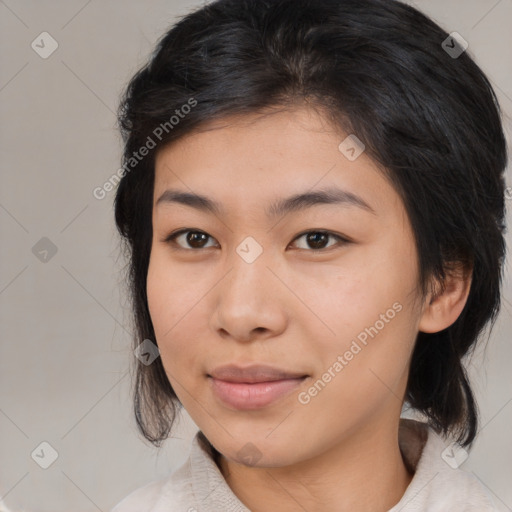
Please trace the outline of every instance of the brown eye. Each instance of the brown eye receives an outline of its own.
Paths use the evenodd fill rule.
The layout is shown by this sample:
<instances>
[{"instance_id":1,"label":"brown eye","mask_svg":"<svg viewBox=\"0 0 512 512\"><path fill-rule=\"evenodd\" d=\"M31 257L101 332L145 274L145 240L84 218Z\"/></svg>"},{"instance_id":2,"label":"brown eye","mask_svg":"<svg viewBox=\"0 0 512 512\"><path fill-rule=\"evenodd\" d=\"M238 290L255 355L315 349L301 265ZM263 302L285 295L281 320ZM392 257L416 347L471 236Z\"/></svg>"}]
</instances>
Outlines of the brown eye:
<instances>
[{"instance_id":1,"label":"brown eye","mask_svg":"<svg viewBox=\"0 0 512 512\"><path fill-rule=\"evenodd\" d=\"M180 248L189 249L202 249L206 247L206 243L208 239L212 238L211 236L201 231L193 230L181 230L177 232L170 234L164 241L179 245ZM177 243L179 238L183 239L181 243ZM187 246L183 246L184 243Z\"/></svg>"},{"instance_id":2,"label":"brown eye","mask_svg":"<svg viewBox=\"0 0 512 512\"><path fill-rule=\"evenodd\" d=\"M197 230L183 229L171 234L164 239L164 242L171 243L181 249L188 250L197 250L216 246L206 246L209 239L215 240L211 236L204 232ZM315 251L321 251L336 244L329 244L329 239L338 241L338 246L346 243L350 243L350 241L339 235L326 231L321 231L317 230L303 233L294 239L294 241L304 238L306 242L306 247L299 247L299 249L309 249Z\"/></svg>"},{"instance_id":3,"label":"brown eye","mask_svg":"<svg viewBox=\"0 0 512 512\"><path fill-rule=\"evenodd\" d=\"M330 232L324 231L309 231L298 236L295 240L300 240L298 239L304 238L308 247L298 247L301 249L305 249L322 250L336 244L327 245L329 238L335 239L339 242L343 242L348 243L349 241L340 236Z\"/></svg>"}]
</instances>

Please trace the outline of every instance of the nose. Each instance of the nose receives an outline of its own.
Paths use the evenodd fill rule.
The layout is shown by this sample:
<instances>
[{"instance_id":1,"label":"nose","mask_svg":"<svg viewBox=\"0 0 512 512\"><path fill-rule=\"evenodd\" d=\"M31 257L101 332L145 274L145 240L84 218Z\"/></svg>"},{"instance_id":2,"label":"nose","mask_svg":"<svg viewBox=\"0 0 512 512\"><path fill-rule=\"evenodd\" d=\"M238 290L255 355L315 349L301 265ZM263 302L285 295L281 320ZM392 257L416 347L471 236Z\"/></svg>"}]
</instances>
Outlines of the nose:
<instances>
[{"instance_id":1,"label":"nose","mask_svg":"<svg viewBox=\"0 0 512 512\"><path fill-rule=\"evenodd\" d=\"M291 298L286 296L286 289L276 276L276 270L270 267L274 266L264 251L253 262L236 253L229 260L228 265L229 269L223 280L214 288L215 298L214 302L215 306L211 320L211 326L222 338L230 338L242 342L248 342L254 339L270 338L278 335L285 330L288 321L285 306L285 301Z\"/></svg>"}]
</instances>

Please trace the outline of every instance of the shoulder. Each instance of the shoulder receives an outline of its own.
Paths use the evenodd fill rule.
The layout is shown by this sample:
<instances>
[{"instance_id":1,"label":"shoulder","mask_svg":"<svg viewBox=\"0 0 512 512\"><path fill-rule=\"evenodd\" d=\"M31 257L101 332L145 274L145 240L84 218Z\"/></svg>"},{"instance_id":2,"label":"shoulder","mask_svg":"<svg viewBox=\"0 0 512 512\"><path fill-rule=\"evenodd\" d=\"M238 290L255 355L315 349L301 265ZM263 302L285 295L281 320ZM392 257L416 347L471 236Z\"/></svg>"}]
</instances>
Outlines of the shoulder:
<instances>
[{"instance_id":1,"label":"shoulder","mask_svg":"<svg viewBox=\"0 0 512 512\"><path fill-rule=\"evenodd\" d=\"M185 462L168 476L161 479L152 481L145 485L134 490L115 506L110 512L190 512L200 510L201 504L208 503L214 509L222 512L244 510L228 487L213 458L213 448L200 430L192 441L189 455Z\"/></svg>"},{"instance_id":2,"label":"shoulder","mask_svg":"<svg viewBox=\"0 0 512 512\"><path fill-rule=\"evenodd\" d=\"M163 488L170 478L168 477L163 479L152 481L145 485L136 489L129 494L118 503L115 506L110 512L149 512L162 494Z\"/></svg>"},{"instance_id":3,"label":"shoulder","mask_svg":"<svg viewBox=\"0 0 512 512\"><path fill-rule=\"evenodd\" d=\"M456 510L460 512L496 512L497 510L488 491L475 475L464 470L460 467L468 455L464 449L447 439L440 436L425 425L410 424L409 434L402 437L405 441L401 447L404 457L411 459L415 470L414 476L404 495L398 504L388 512L394 512L400 510L404 512L426 510L433 512L443 512L447 510ZM415 436L419 431L423 429L423 434ZM417 457L413 457L414 452L418 453Z\"/></svg>"},{"instance_id":4,"label":"shoulder","mask_svg":"<svg viewBox=\"0 0 512 512\"><path fill-rule=\"evenodd\" d=\"M149 482L145 485L134 490L118 503L115 506L110 512L176 512L189 509L194 495L192 481L191 456L178 468L169 475L163 478Z\"/></svg>"}]
</instances>

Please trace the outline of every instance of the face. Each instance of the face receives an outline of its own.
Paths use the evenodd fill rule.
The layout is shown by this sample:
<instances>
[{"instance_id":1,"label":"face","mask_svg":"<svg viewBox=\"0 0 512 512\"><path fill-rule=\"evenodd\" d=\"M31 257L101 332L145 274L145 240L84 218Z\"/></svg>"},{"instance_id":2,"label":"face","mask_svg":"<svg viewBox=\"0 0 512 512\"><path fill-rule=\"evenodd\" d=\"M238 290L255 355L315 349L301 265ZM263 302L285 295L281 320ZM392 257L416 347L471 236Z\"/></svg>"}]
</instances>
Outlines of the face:
<instances>
[{"instance_id":1,"label":"face","mask_svg":"<svg viewBox=\"0 0 512 512\"><path fill-rule=\"evenodd\" d=\"M411 354L422 311L417 302L418 266L413 234L401 198L365 152L356 158L338 148L347 135L333 128L316 112L305 108L263 116L230 117L194 133L159 151L156 158L153 215L153 239L147 279L148 304L163 364L172 387L188 413L218 451L231 460L252 465L285 466L327 453L358 432L369 432L385 422L398 422ZM219 367L231 364L243 369L263 364L286 374L251 373L235 379L231 373L210 377ZM165 191L204 195L218 207L206 209L205 202L186 200ZM330 194L286 203L289 197L329 190Z\"/></svg>"}]
</instances>

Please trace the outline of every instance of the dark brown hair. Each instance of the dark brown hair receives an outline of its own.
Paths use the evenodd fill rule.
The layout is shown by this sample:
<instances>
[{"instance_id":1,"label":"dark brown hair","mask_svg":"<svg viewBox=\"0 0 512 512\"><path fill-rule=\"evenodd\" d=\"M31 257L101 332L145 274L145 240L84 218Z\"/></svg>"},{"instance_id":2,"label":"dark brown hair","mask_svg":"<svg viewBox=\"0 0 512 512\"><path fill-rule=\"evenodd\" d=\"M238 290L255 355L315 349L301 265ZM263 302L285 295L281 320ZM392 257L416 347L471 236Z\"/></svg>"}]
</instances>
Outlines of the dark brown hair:
<instances>
[{"instance_id":1,"label":"dark brown hair","mask_svg":"<svg viewBox=\"0 0 512 512\"><path fill-rule=\"evenodd\" d=\"M148 309L146 283L152 237L152 207L155 151L200 127L203 123L230 115L260 112L272 107L291 108L304 101L317 106L346 133L353 133L366 144L366 153L382 166L404 202L415 236L419 261L421 288L425 294L433 279L441 285L448 269L459 264L472 271L472 283L466 306L453 326L434 334L419 333L415 344L405 399L412 407L424 413L435 430L455 434L464 446L473 442L477 431L477 410L462 359L473 348L489 322L493 326L500 307L500 290L505 250L504 231L504 171L508 158L498 102L488 79L466 51L455 58L441 45L450 35L417 9L393 0L217 0L183 17L160 39L150 59L129 82L119 108L119 121L124 143L124 174L115 197L115 219L129 259L129 282L136 330L135 347L144 339L156 340ZM158 447L168 436L180 404L162 366L160 357L148 366L135 360L134 407L137 424L144 437ZM157 147L138 160L133 155L150 142Z\"/></svg>"}]
</instances>

